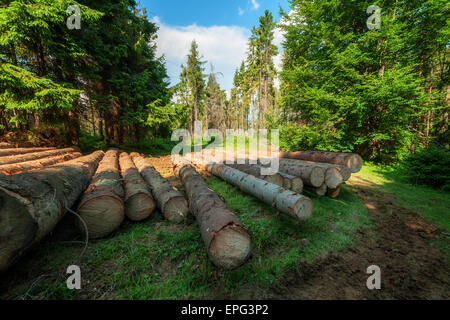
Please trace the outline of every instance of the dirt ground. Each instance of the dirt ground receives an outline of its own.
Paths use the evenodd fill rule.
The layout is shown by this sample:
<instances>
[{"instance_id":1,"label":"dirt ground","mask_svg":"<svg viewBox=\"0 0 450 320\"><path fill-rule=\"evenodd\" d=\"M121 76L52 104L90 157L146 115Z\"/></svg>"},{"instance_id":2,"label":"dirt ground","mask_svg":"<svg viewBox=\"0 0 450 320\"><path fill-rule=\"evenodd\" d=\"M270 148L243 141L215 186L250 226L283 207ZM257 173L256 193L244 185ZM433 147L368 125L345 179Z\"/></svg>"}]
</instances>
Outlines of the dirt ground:
<instances>
[{"instance_id":1,"label":"dirt ground","mask_svg":"<svg viewBox=\"0 0 450 320\"><path fill-rule=\"evenodd\" d=\"M398 205L394 196L378 192L370 181L365 180L354 175L348 183L369 210L374 226L370 228L365 228L358 231L354 245L344 251L331 253L324 257L319 258L311 264L306 263L300 267L301 274L291 273L283 281L285 289L274 292L249 292L244 289L239 299L262 299L266 298L277 299L450 299L450 270L444 254L429 243L438 237L447 237L436 227L426 222L417 214ZM365 283L370 274L365 273L369 265L378 265L381 270L381 290L368 290ZM171 177L173 165L170 156L152 159L153 165L167 177ZM172 177L172 183L179 185L179 181Z\"/></svg>"}]
</instances>

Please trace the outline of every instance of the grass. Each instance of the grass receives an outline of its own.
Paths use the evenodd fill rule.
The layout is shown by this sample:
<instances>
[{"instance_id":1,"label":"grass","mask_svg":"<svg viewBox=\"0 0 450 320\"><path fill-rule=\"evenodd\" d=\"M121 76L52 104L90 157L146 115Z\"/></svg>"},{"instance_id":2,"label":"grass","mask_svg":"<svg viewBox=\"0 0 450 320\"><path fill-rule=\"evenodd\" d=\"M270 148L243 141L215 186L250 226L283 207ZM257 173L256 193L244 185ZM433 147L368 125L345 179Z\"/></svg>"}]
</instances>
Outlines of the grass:
<instances>
[{"instance_id":1,"label":"grass","mask_svg":"<svg viewBox=\"0 0 450 320\"><path fill-rule=\"evenodd\" d=\"M396 197L398 204L419 214L426 220L434 222L438 226L446 231L450 232L450 192L445 191L421 185L411 184L402 173L403 172L391 167L383 167L368 163L364 166L358 175L375 184L379 191L391 194Z\"/></svg>"}]
</instances>

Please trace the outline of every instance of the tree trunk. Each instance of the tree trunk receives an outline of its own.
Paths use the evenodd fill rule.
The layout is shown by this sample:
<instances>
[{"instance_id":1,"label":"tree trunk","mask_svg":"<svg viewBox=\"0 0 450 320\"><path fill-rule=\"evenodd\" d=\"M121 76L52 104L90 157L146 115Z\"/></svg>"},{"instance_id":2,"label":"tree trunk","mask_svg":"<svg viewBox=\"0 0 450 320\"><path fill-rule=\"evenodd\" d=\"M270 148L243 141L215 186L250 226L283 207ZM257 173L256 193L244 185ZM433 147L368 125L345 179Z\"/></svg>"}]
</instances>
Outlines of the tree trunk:
<instances>
[{"instance_id":1,"label":"tree trunk","mask_svg":"<svg viewBox=\"0 0 450 320\"><path fill-rule=\"evenodd\" d=\"M235 169L239 170L243 172L251 175L257 178L279 186L283 186L284 181L282 176L281 175L277 173L273 175L261 175L261 167L257 165L235 164L228 165Z\"/></svg>"},{"instance_id":2,"label":"tree trunk","mask_svg":"<svg viewBox=\"0 0 450 320\"><path fill-rule=\"evenodd\" d=\"M278 173L283 179L283 188L290 190L300 195L303 191L303 180L299 177L295 176L282 172L278 172Z\"/></svg>"},{"instance_id":3,"label":"tree trunk","mask_svg":"<svg viewBox=\"0 0 450 320\"><path fill-rule=\"evenodd\" d=\"M323 168L324 172L331 168L335 168L340 174L342 178L343 181L347 181L351 176L351 170L346 166L337 165L328 163L300 160L294 159L282 158L278 161L289 164L295 164L301 166L317 166Z\"/></svg>"},{"instance_id":4,"label":"tree trunk","mask_svg":"<svg viewBox=\"0 0 450 320\"><path fill-rule=\"evenodd\" d=\"M238 219L224 203L216 193L210 189L204 180L191 165L182 165L176 166L175 173L182 181L186 189L189 200L190 210L197 220L210 260L217 266L229 270L242 266L249 258L251 254L251 238L247 231Z\"/></svg>"},{"instance_id":5,"label":"tree trunk","mask_svg":"<svg viewBox=\"0 0 450 320\"><path fill-rule=\"evenodd\" d=\"M0 166L2 166L8 164L18 163L30 161L59 155L63 155L68 153L79 152L79 149L75 147L71 147L71 148L60 149L44 151L32 153L29 153L21 155L8 156L0 157Z\"/></svg>"},{"instance_id":6,"label":"tree trunk","mask_svg":"<svg viewBox=\"0 0 450 320\"><path fill-rule=\"evenodd\" d=\"M25 154L29 153L38 152L49 150L55 150L55 148L12 148L10 149L0 149L0 157L5 157L9 156Z\"/></svg>"},{"instance_id":7,"label":"tree trunk","mask_svg":"<svg viewBox=\"0 0 450 320\"><path fill-rule=\"evenodd\" d=\"M283 189L282 187L278 186L244 173L240 171L224 165L218 164L209 164L205 166L209 172L238 187L244 192L249 194L259 199L265 203L273 206L281 212L286 214L300 221L304 221L310 218L313 210L313 204L311 200L303 195L299 195L291 191Z\"/></svg>"},{"instance_id":8,"label":"tree trunk","mask_svg":"<svg viewBox=\"0 0 450 320\"><path fill-rule=\"evenodd\" d=\"M124 219L124 206L123 199L125 193L122 186L119 170L118 156L119 150L108 150L100 163L91 184L85 192L78 207L78 212L85 222L88 228L90 239L105 237L118 228ZM83 225L80 224L80 229L83 230Z\"/></svg>"},{"instance_id":9,"label":"tree trunk","mask_svg":"<svg viewBox=\"0 0 450 320\"><path fill-rule=\"evenodd\" d=\"M148 160L136 153L132 153L131 156L134 163L145 180L150 186L153 196L156 201L158 207L164 215L166 219L172 222L179 223L184 220L188 213L188 207L187 202L183 195L176 189L172 186L170 182L162 177L151 164Z\"/></svg>"},{"instance_id":10,"label":"tree trunk","mask_svg":"<svg viewBox=\"0 0 450 320\"><path fill-rule=\"evenodd\" d=\"M361 156L357 155L359 154L349 153L326 152L318 151L299 151L295 152L280 152L280 158L287 158L317 162L330 163L349 167L352 173L360 172L363 162Z\"/></svg>"},{"instance_id":11,"label":"tree trunk","mask_svg":"<svg viewBox=\"0 0 450 320\"><path fill-rule=\"evenodd\" d=\"M122 177L125 181L125 200L126 214L128 218L134 221L140 221L145 219L151 215L155 208L155 203L147 185L140 174L129 155L125 152L120 154L120 158L119 158Z\"/></svg>"},{"instance_id":12,"label":"tree trunk","mask_svg":"<svg viewBox=\"0 0 450 320\"><path fill-rule=\"evenodd\" d=\"M15 148L16 146L10 143L5 142L1 142L0 145L0 149L8 149Z\"/></svg>"},{"instance_id":13,"label":"tree trunk","mask_svg":"<svg viewBox=\"0 0 450 320\"><path fill-rule=\"evenodd\" d=\"M71 207L87 187L97 166L103 155L103 151L98 151L89 155L54 166L34 171L0 178L0 240L0 271L4 271L21 257L24 253L52 230L64 215L67 208Z\"/></svg>"},{"instance_id":14,"label":"tree trunk","mask_svg":"<svg viewBox=\"0 0 450 320\"><path fill-rule=\"evenodd\" d=\"M38 169L77 158L82 156L82 154L78 152L72 152L61 155L35 160L17 163L2 165L0 165L0 172L1 172L7 175L10 175L19 173Z\"/></svg>"}]
</instances>

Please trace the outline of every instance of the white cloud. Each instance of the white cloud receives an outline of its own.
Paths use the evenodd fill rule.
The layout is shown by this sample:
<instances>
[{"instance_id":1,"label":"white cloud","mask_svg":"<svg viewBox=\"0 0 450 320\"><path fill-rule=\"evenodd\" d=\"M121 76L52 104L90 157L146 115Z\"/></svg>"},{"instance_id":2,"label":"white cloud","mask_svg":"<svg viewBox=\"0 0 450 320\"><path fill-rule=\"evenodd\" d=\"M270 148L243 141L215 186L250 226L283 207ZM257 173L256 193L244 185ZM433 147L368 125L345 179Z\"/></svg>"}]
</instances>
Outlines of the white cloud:
<instances>
[{"instance_id":1,"label":"white cloud","mask_svg":"<svg viewBox=\"0 0 450 320\"><path fill-rule=\"evenodd\" d=\"M253 5L252 10L258 10L260 6L260 4L256 1L258 0L251 0L252 4Z\"/></svg>"},{"instance_id":2,"label":"white cloud","mask_svg":"<svg viewBox=\"0 0 450 320\"><path fill-rule=\"evenodd\" d=\"M246 12L240 7L238 7L238 15L241 16Z\"/></svg>"},{"instance_id":3,"label":"white cloud","mask_svg":"<svg viewBox=\"0 0 450 320\"><path fill-rule=\"evenodd\" d=\"M207 61L205 73L210 73L210 62L214 67L214 71L222 73L223 77L219 74L217 77L222 89L231 90L235 70L239 67L241 63L245 58L247 47L247 41L250 34L249 30L245 28L236 26L215 26L207 27L199 26L195 24L187 26L170 26L162 23L158 17L154 17L153 20L159 26L158 39L156 40L158 56L164 55L168 72L172 85L176 84L179 80L179 75L181 71L180 64L186 64L187 57L192 41L195 39L198 45L200 54L203 56L203 60Z\"/></svg>"}]
</instances>

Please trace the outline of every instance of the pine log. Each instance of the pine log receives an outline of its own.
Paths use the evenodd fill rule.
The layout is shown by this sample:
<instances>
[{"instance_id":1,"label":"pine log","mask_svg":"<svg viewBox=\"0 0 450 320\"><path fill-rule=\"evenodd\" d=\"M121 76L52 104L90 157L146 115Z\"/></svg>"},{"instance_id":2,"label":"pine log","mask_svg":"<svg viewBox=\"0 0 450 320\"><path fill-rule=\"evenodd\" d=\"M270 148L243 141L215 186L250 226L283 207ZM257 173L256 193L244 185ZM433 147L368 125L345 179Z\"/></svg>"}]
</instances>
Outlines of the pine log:
<instances>
[{"instance_id":1,"label":"pine log","mask_svg":"<svg viewBox=\"0 0 450 320\"><path fill-rule=\"evenodd\" d=\"M313 204L310 198L297 194L291 191L257 178L225 165L217 164L206 164L206 169L214 175L219 177L229 183L234 185L239 188L244 192L249 194L259 199L265 203L273 206L281 212L286 214L300 221L304 221L310 218L313 210Z\"/></svg>"},{"instance_id":2,"label":"pine log","mask_svg":"<svg viewBox=\"0 0 450 320\"><path fill-rule=\"evenodd\" d=\"M90 239L102 238L108 235L118 228L123 221L125 213L123 200L125 193L121 183L121 179L118 160L119 150L108 150L99 165L91 184L82 196L78 209L78 213L83 219L87 226ZM80 223L80 230L83 230L83 225Z\"/></svg>"},{"instance_id":3,"label":"pine log","mask_svg":"<svg viewBox=\"0 0 450 320\"><path fill-rule=\"evenodd\" d=\"M292 191L300 195L303 191L303 180L299 177L295 176L282 172L278 172L278 173L283 179L283 186L284 188Z\"/></svg>"},{"instance_id":4,"label":"pine log","mask_svg":"<svg viewBox=\"0 0 450 320\"><path fill-rule=\"evenodd\" d=\"M8 164L25 162L44 158L49 157L71 153L80 151L79 149L75 147L70 147L72 148L58 149L45 151L32 153L26 153L28 154L10 156L0 157L0 165L4 165Z\"/></svg>"},{"instance_id":5,"label":"pine log","mask_svg":"<svg viewBox=\"0 0 450 320\"><path fill-rule=\"evenodd\" d=\"M175 169L175 175L181 179L185 187L188 196L190 211L196 217L210 260L218 267L229 270L237 268L243 265L249 258L251 254L251 240L250 235L238 219L215 192L210 189L200 174L190 165L180 164Z\"/></svg>"},{"instance_id":6,"label":"pine log","mask_svg":"<svg viewBox=\"0 0 450 320\"><path fill-rule=\"evenodd\" d=\"M261 167L258 165L236 164L234 164L228 165L233 168L254 176L259 179L264 180L271 183L279 186L283 186L283 182L284 182L283 178L280 174L276 173L272 175L261 175Z\"/></svg>"},{"instance_id":7,"label":"pine log","mask_svg":"<svg viewBox=\"0 0 450 320\"><path fill-rule=\"evenodd\" d=\"M156 201L157 206L161 211L167 220L172 222L179 223L183 221L187 215L189 211L187 202L182 193L172 186L170 182L162 177L159 173L152 165L149 160L136 153L130 153L134 163L143 177L150 187L153 197Z\"/></svg>"},{"instance_id":8,"label":"pine log","mask_svg":"<svg viewBox=\"0 0 450 320\"><path fill-rule=\"evenodd\" d=\"M149 217L155 209L155 202L150 192L147 184L142 177L131 158L126 152L120 154L119 160L121 171L121 173L125 183L125 202L126 214L128 218L134 221L140 221Z\"/></svg>"},{"instance_id":9,"label":"pine log","mask_svg":"<svg viewBox=\"0 0 450 320\"><path fill-rule=\"evenodd\" d=\"M0 271L4 271L15 262L29 249L51 231L62 218L66 212L66 208L70 208L88 186L100 160L104 156L101 150L88 155L64 163L34 171L8 176L0 177Z\"/></svg>"},{"instance_id":10,"label":"pine log","mask_svg":"<svg viewBox=\"0 0 450 320\"><path fill-rule=\"evenodd\" d=\"M330 163L345 166L347 166L351 171L353 173L359 172L362 168L363 162L362 158L358 154L350 153L327 152L317 151L299 151L295 152L280 152L280 158L289 158L317 162Z\"/></svg>"},{"instance_id":11,"label":"pine log","mask_svg":"<svg viewBox=\"0 0 450 320\"><path fill-rule=\"evenodd\" d=\"M347 181L351 176L351 171L348 167L344 166L327 163L317 162L308 161L304 160L290 159L284 158L280 158L280 162L292 164L296 164L302 166L318 166L324 169L324 171L325 171L331 168L334 168L339 171L343 180L343 181Z\"/></svg>"},{"instance_id":12,"label":"pine log","mask_svg":"<svg viewBox=\"0 0 450 320\"><path fill-rule=\"evenodd\" d=\"M321 167L317 166L301 166L293 164L281 162L279 164L279 171L291 175L300 177L305 185L313 187L320 187L324 183L325 179L325 175L324 171Z\"/></svg>"},{"instance_id":13,"label":"pine log","mask_svg":"<svg viewBox=\"0 0 450 320\"><path fill-rule=\"evenodd\" d=\"M318 196L322 196L326 195L328 189L326 183L323 184L323 185L314 189L316 193Z\"/></svg>"},{"instance_id":14,"label":"pine log","mask_svg":"<svg viewBox=\"0 0 450 320\"><path fill-rule=\"evenodd\" d=\"M327 192L327 196L331 197L332 198L337 198L339 195L341 191L341 186L336 187L338 188L332 189L328 189Z\"/></svg>"},{"instance_id":15,"label":"pine log","mask_svg":"<svg viewBox=\"0 0 450 320\"><path fill-rule=\"evenodd\" d=\"M0 157L4 157L16 155L25 154L29 153L51 150L55 148L11 148L9 149L0 149Z\"/></svg>"},{"instance_id":16,"label":"pine log","mask_svg":"<svg viewBox=\"0 0 450 320\"><path fill-rule=\"evenodd\" d=\"M82 154L78 152L74 152L61 155L51 157L35 160L18 163L9 164L5 165L0 165L0 171L7 175L15 174L23 172L30 171L38 169L59 163L71 160L82 156Z\"/></svg>"},{"instance_id":17,"label":"pine log","mask_svg":"<svg viewBox=\"0 0 450 320\"><path fill-rule=\"evenodd\" d=\"M14 144L6 142L0 142L0 149L9 149L17 147Z\"/></svg>"}]
</instances>

